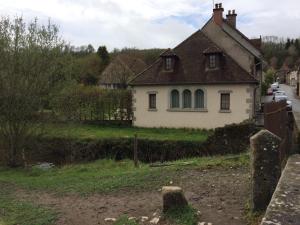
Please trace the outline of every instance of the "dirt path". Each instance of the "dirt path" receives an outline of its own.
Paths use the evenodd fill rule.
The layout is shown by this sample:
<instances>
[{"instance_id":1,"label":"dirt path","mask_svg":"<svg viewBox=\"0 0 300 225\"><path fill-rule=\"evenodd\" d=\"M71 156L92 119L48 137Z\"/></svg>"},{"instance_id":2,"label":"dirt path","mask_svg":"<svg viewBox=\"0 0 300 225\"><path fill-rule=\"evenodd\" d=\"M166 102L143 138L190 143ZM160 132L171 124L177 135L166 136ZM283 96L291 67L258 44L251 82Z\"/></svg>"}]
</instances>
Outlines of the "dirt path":
<instances>
[{"instance_id":1,"label":"dirt path","mask_svg":"<svg viewBox=\"0 0 300 225\"><path fill-rule=\"evenodd\" d=\"M249 173L247 169L243 168L233 169L220 169L198 170L179 171L174 179L174 184L183 187L186 197L193 207L201 211L200 222L210 222L214 225L245 225L246 223L243 218L244 207L249 197ZM132 191L124 190L117 193L103 195L97 194L86 197L75 195L70 195L59 197L53 194L38 192L25 192L20 190L16 193L19 198L30 199L39 204L49 206L61 213L57 225L88 225L109 224L103 220L108 217L112 217L116 218L125 214L136 217L147 216L151 218L154 212L161 212L161 195L158 189L150 192Z\"/></svg>"}]
</instances>

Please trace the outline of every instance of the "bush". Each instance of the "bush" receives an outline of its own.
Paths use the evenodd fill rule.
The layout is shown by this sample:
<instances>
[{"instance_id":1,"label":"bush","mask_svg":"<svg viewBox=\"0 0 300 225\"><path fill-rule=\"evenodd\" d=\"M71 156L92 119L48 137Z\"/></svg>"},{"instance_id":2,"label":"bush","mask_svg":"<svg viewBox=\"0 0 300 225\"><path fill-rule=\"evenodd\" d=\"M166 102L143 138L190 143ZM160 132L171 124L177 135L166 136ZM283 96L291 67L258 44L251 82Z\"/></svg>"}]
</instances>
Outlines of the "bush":
<instances>
[{"instance_id":1,"label":"bush","mask_svg":"<svg viewBox=\"0 0 300 225\"><path fill-rule=\"evenodd\" d=\"M209 136L206 142L207 146L209 149L213 148L215 152L220 154L224 152L231 154L235 154L244 151L249 147L250 143L250 137L260 130L259 129L259 128L255 126L255 124L251 121L246 121L240 124L235 124L227 125L224 127L220 128L216 128L213 134Z\"/></svg>"},{"instance_id":2,"label":"bush","mask_svg":"<svg viewBox=\"0 0 300 225\"><path fill-rule=\"evenodd\" d=\"M245 122L241 124L234 124L228 125L222 128L217 128L208 138L205 142L193 141L160 140L138 139L138 156L139 160L146 163L172 161L187 158L207 156L231 154L238 154L246 151L249 147L249 138L259 130L252 122ZM61 164L83 162L87 162L100 159L113 159L118 160L129 159L133 159L133 138L127 138L80 139L59 137L43 137L36 140L31 146L27 146L27 153L26 157L29 163L42 162L51 162L55 164ZM1 153L0 160L1 162Z\"/></svg>"},{"instance_id":3,"label":"bush","mask_svg":"<svg viewBox=\"0 0 300 225\"><path fill-rule=\"evenodd\" d=\"M71 85L66 87L61 91L53 96L51 103L50 103L52 110L64 120L73 121L93 121L116 120L132 120L132 96L131 91L127 90L116 90L102 89L98 87L77 85Z\"/></svg>"},{"instance_id":4,"label":"bush","mask_svg":"<svg viewBox=\"0 0 300 225\"><path fill-rule=\"evenodd\" d=\"M31 162L44 161L52 162L56 164L60 164L82 162L86 162L106 158L118 160L127 159L133 159L133 139L126 138L106 139L86 139L82 140L63 138L44 138L39 140L37 145L30 147L29 155L27 157ZM206 156L210 154L205 150L204 143L199 142L181 141L164 141L158 140L138 139L138 156L139 160L146 163L160 161L166 161L198 156Z\"/></svg>"}]
</instances>

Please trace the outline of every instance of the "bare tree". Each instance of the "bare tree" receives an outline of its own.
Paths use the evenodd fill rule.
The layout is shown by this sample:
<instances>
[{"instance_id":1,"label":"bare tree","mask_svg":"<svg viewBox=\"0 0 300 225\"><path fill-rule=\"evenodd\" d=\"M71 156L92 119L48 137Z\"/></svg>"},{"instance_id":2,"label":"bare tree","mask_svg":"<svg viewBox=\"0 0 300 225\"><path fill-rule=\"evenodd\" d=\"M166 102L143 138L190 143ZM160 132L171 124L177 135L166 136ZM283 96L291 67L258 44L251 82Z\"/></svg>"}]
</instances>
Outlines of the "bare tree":
<instances>
[{"instance_id":1,"label":"bare tree","mask_svg":"<svg viewBox=\"0 0 300 225\"><path fill-rule=\"evenodd\" d=\"M19 159L32 137L40 133L39 124L36 120L43 109L44 100L48 97L50 88L54 86L53 79L58 73L58 62L62 54L64 44L58 35L58 28L49 21L46 26L39 25L37 19L26 25L21 17L17 17L13 19L3 16L0 20L0 144L5 151L8 166L14 167L19 165Z\"/></svg>"}]
</instances>

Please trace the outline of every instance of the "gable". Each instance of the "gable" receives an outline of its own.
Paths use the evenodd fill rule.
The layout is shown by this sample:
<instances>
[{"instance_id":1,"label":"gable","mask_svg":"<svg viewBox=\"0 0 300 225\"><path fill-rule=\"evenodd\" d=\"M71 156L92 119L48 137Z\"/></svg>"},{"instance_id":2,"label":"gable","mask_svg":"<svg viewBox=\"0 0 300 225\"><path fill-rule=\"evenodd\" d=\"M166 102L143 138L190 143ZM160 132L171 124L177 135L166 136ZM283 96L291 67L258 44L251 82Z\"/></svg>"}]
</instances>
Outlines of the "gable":
<instances>
[{"instance_id":1,"label":"gable","mask_svg":"<svg viewBox=\"0 0 300 225\"><path fill-rule=\"evenodd\" d=\"M251 73L254 65L255 60L255 56L247 49L240 43L235 40L233 37L223 30L222 26L217 25L213 20L214 19L210 19L203 27L201 30L202 30L205 35L209 37L213 42L221 48L231 57L244 69L250 73Z\"/></svg>"}]
</instances>

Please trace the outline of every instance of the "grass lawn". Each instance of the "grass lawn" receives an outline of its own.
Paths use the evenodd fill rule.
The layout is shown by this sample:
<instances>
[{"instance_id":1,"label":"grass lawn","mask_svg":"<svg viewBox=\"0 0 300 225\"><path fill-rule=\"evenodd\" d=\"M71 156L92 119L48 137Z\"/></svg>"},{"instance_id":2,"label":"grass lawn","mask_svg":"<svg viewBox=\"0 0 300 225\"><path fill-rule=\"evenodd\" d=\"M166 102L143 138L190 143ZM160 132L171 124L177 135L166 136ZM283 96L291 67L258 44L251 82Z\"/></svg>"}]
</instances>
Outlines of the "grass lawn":
<instances>
[{"instance_id":1,"label":"grass lawn","mask_svg":"<svg viewBox=\"0 0 300 225\"><path fill-rule=\"evenodd\" d=\"M170 177L180 170L196 168L203 168L219 166L222 167L231 167L248 165L249 161L249 155L245 153L244 154L233 156L221 156L197 158L177 161L172 163L172 165L167 167L152 167L146 164L141 164L139 168L135 168L132 161L129 160L117 162L110 160L100 160L95 162L83 164L69 165L60 168L56 168L45 171L33 168L34 169L26 171L22 169L0 169L0 183L6 183L11 184L32 190L35 189L47 190L62 193L67 193L71 192L83 194L111 192L126 188L145 189L158 188L168 183Z\"/></svg>"},{"instance_id":2,"label":"grass lawn","mask_svg":"<svg viewBox=\"0 0 300 225\"><path fill-rule=\"evenodd\" d=\"M26 202L17 198L14 194L14 189L19 188L27 190L31 192L38 191L43 191L55 193L60 195L73 193L83 195L90 195L96 193L111 193L115 191L132 189L130 190L156 190L169 183L170 180L176 181L176 176L180 173L192 169L203 169L215 167L227 168L232 167L248 166L249 162L249 155L246 153L240 155L222 156L189 159L172 162L167 167L152 167L146 164L141 164L139 168L135 168L132 161L129 160L117 162L110 160L100 160L90 163L71 165L67 165L60 168L54 168L46 171L37 168L33 168L29 170L19 169L0 168L0 225L11 225L15 224L30 225L48 225L53 224L57 218L57 213L47 208L37 205L32 202ZM194 225L194 211L188 208L186 212L176 216L172 214L166 215L168 219L174 220L175 223L183 225ZM137 223L130 221L126 221L126 218L121 219L114 224L117 225L122 224L131 225L137 225Z\"/></svg>"},{"instance_id":3,"label":"grass lawn","mask_svg":"<svg viewBox=\"0 0 300 225\"><path fill-rule=\"evenodd\" d=\"M94 139L99 138L133 138L136 133L140 139L141 138L159 140L173 140L194 141L198 141L200 142L205 141L210 133L210 131L190 129L179 129L157 128L145 128L123 127L116 127L91 125L77 124L49 124L46 128L46 132L49 136L56 137L88 138Z\"/></svg>"},{"instance_id":4,"label":"grass lawn","mask_svg":"<svg viewBox=\"0 0 300 225\"><path fill-rule=\"evenodd\" d=\"M163 219L167 219L167 220L172 222L172 224L181 225L197 225L197 221L198 221L197 217L196 210L190 206L185 206L187 207L179 208L175 208L170 210L164 214L163 215ZM119 218L113 225L141 225L134 220L131 220L127 217L125 216L123 216Z\"/></svg>"},{"instance_id":5,"label":"grass lawn","mask_svg":"<svg viewBox=\"0 0 300 225\"><path fill-rule=\"evenodd\" d=\"M14 199L13 190L11 186L7 187L1 185L0 192L0 225L14 225L18 224L27 225L48 225L52 224L56 220L57 214L53 211L47 208L35 205L34 203L22 201Z\"/></svg>"}]
</instances>

